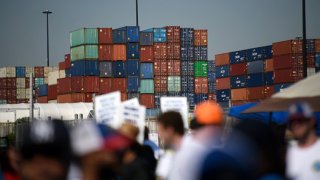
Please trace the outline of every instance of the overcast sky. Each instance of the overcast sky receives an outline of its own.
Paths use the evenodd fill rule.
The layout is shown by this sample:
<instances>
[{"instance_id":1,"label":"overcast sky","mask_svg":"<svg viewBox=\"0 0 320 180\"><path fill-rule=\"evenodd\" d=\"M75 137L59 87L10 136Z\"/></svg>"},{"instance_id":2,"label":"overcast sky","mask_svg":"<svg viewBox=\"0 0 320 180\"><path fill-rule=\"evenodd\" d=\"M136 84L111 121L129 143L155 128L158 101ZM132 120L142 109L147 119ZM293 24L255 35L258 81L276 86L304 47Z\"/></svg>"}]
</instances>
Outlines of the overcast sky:
<instances>
[{"instance_id":1,"label":"overcast sky","mask_svg":"<svg viewBox=\"0 0 320 180\"><path fill-rule=\"evenodd\" d=\"M302 36L301 0L139 0L139 22L142 30L153 27L160 27L168 25L179 25L183 27L191 27L208 29L209 37L209 58L213 59L215 54L266 45L270 45L272 42L290 39ZM128 25L135 25L135 0L0 0L0 54L0 66L28 66L46 65L46 18L41 12L47 8L54 12L50 17L50 53L51 65L57 65L70 50L69 43L69 32L82 27L111 27L116 28ZM307 0L307 38L320 38L320 0Z\"/></svg>"}]
</instances>

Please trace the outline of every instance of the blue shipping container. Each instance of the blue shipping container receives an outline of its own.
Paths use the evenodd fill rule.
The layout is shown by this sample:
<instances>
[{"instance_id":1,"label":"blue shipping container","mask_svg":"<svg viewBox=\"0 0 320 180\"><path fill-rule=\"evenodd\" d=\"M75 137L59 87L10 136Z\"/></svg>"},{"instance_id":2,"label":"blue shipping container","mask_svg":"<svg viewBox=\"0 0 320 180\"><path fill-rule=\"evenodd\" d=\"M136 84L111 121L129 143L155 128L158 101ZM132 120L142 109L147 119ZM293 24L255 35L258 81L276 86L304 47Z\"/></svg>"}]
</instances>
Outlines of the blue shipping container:
<instances>
[{"instance_id":1,"label":"blue shipping container","mask_svg":"<svg viewBox=\"0 0 320 180\"><path fill-rule=\"evenodd\" d=\"M126 77L127 76L126 67L126 63L121 61L115 61L117 62L113 62L113 76L116 78Z\"/></svg>"},{"instance_id":2,"label":"blue shipping container","mask_svg":"<svg viewBox=\"0 0 320 180\"><path fill-rule=\"evenodd\" d=\"M115 43L124 43L129 42L127 43L134 42L139 42L139 27L137 26L127 26L125 27L119 28L114 30L115 33L113 33L113 40L117 40L113 42Z\"/></svg>"},{"instance_id":3,"label":"blue shipping container","mask_svg":"<svg viewBox=\"0 0 320 180\"><path fill-rule=\"evenodd\" d=\"M126 30L119 28L121 29L116 29L112 31L112 36L114 45L115 44L122 44L126 43Z\"/></svg>"},{"instance_id":4,"label":"blue shipping container","mask_svg":"<svg viewBox=\"0 0 320 180\"><path fill-rule=\"evenodd\" d=\"M26 71L25 67L16 67L16 77L20 78L24 78L26 75Z\"/></svg>"},{"instance_id":5,"label":"blue shipping container","mask_svg":"<svg viewBox=\"0 0 320 180\"><path fill-rule=\"evenodd\" d=\"M246 62L246 50L242 50L244 51L240 51L230 52L230 64L234 64L239 63Z\"/></svg>"},{"instance_id":6,"label":"blue shipping container","mask_svg":"<svg viewBox=\"0 0 320 180\"><path fill-rule=\"evenodd\" d=\"M259 73L255 74L251 74L247 75L246 79L247 85L248 87L252 87L263 86L264 84L264 73Z\"/></svg>"},{"instance_id":7,"label":"blue shipping container","mask_svg":"<svg viewBox=\"0 0 320 180\"><path fill-rule=\"evenodd\" d=\"M160 99L161 97L165 97L168 95L165 93L155 93L155 107L159 108L160 106Z\"/></svg>"},{"instance_id":8,"label":"blue shipping container","mask_svg":"<svg viewBox=\"0 0 320 180\"><path fill-rule=\"evenodd\" d=\"M108 62L102 61L98 63L100 64L99 65L100 77L112 77L113 73L112 75L112 62Z\"/></svg>"},{"instance_id":9,"label":"blue shipping container","mask_svg":"<svg viewBox=\"0 0 320 180\"><path fill-rule=\"evenodd\" d=\"M215 81L216 77L215 79L215 73L213 72L208 72L208 81L210 82L211 81Z\"/></svg>"},{"instance_id":10,"label":"blue shipping container","mask_svg":"<svg viewBox=\"0 0 320 180\"><path fill-rule=\"evenodd\" d=\"M90 60L91 61L86 61L86 65L85 63L86 68L85 72L85 76L99 76L99 63L98 61L94 61Z\"/></svg>"},{"instance_id":11,"label":"blue shipping container","mask_svg":"<svg viewBox=\"0 0 320 180\"><path fill-rule=\"evenodd\" d=\"M71 77L76 76L99 76L99 63L98 61L94 61L90 60L91 61L79 60L81 61L76 61L72 62L70 71L70 75ZM68 73L66 69L66 77Z\"/></svg>"},{"instance_id":12,"label":"blue shipping container","mask_svg":"<svg viewBox=\"0 0 320 180\"><path fill-rule=\"evenodd\" d=\"M315 65L316 67L320 67L320 53L319 53L315 55Z\"/></svg>"},{"instance_id":13,"label":"blue shipping container","mask_svg":"<svg viewBox=\"0 0 320 180\"><path fill-rule=\"evenodd\" d=\"M274 73L272 72L268 72L264 73L264 81L265 83L263 84L268 85L273 85L274 83Z\"/></svg>"},{"instance_id":14,"label":"blue shipping container","mask_svg":"<svg viewBox=\"0 0 320 180\"><path fill-rule=\"evenodd\" d=\"M194 101L195 105L207 100L208 100L208 94L195 94L195 100Z\"/></svg>"},{"instance_id":15,"label":"blue shipping container","mask_svg":"<svg viewBox=\"0 0 320 180\"><path fill-rule=\"evenodd\" d=\"M193 45L194 43L194 29L192 28L181 28L180 31L180 36L181 44L186 45Z\"/></svg>"},{"instance_id":16,"label":"blue shipping container","mask_svg":"<svg viewBox=\"0 0 320 180\"><path fill-rule=\"evenodd\" d=\"M207 46L196 46L194 49L194 56L195 60L208 60L208 55Z\"/></svg>"},{"instance_id":17,"label":"blue shipping container","mask_svg":"<svg viewBox=\"0 0 320 180\"><path fill-rule=\"evenodd\" d=\"M181 52L180 50L181 55L179 56L181 56L181 60L184 61L190 61L194 60L194 48L193 44L191 45L181 45Z\"/></svg>"},{"instance_id":18,"label":"blue shipping container","mask_svg":"<svg viewBox=\"0 0 320 180\"><path fill-rule=\"evenodd\" d=\"M181 64L181 75L184 76L193 76L194 74L194 62L192 61L182 61Z\"/></svg>"},{"instance_id":19,"label":"blue shipping container","mask_svg":"<svg viewBox=\"0 0 320 180\"><path fill-rule=\"evenodd\" d=\"M315 53L315 40L313 39L307 39L306 47L307 51L307 53Z\"/></svg>"},{"instance_id":20,"label":"blue shipping container","mask_svg":"<svg viewBox=\"0 0 320 180\"><path fill-rule=\"evenodd\" d=\"M192 107L195 106L195 94L193 93L181 93L181 96L186 97L189 105L190 106Z\"/></svg>"},{"instance_id":21,"label":"blue shipping container","mask_svg":"<svg viewBox=\"0 0 320 180\"><path fill-rule=\"evenodd\" d=\"M211 83L209 80L208 85L208 92L211 93L216 93L216 89L215 82L211 81Z\"/></svg>"},{"instance_id":22,"label":"blue shipping container","mask_svg":"<svg viewBox=\"0 0 320 180\"><path fill-rule=\"evenodd\" d=\"M262 60L256 60L258 61L248 62L247 63L247 73L249 74L260 73L264 72L264 61Z\"/></svg>"},{"instance_id":23,"label":"blue shipping container","mask_svg":"<svg viewBox=\"0 0 320 180\"><path fill-rule=\"evenodd\" d=\"M128 43L126 47L127 49L127 59L138 59L140 58L139 47L139 43Z\"/></svg>"},{"instance_id":24,"label":"blue shipping container","mask_svg":"<svg viewBox=\"0 0 320 180\"><path fill-rule=\"evenodd\" d=\"M158 109L146 109L146 117L157 117L160 113L160 109L156 108Z\"/></svg>"},{"instance_id":25,"label":"blue shipping container","mask_svg":"<svg viewBox=\"0 0 320 180\"><path fill-rule=\"evenodd\" d=\"M153 30L154 36L153 34L154 38L154 42L166 42L166 28L154 28Z\"/></svg>"},{"instance_id":26,"label":"blue shipping container","mask_svg":"<svg viewBox=\"0 0 320 180\"><path fill-rule=\"evenodd\" d=\"M72 72L71 74L71 68L69 69L65 69L65 73L66 77L71 77L72 75L71 76Z\"/></svg>"},{"instance_id":27,"label":"blue shipping container","mask_svg":"<svg viewBox=\"0 0 320 180\"><path fill-rule=\"evenodd\" d=\"M230 98L230 90L228 89L226 90L217 90L216 93L217 102L229 102Z\"/></svg>"},{"instance_id":28,"label":"blue shipping container","mask_svg":"<svg viewBox=\"0 0 320 180\"><path fill-rule=\"evenodd\" d=\"M228 77L230 73L230 66L228 65L224 65L226 66L217 66L216 69L216 78Z\"/></svg>"},{"instance_id":29,"label":"blue shipping container","mask_svg":"<svg viewBox=\"0 0 320 180\"><path fill-rule=\"evenodd\" d=\"M172 97L180 97L181 95L181 93L179 92L169 92L168 91L167 96Z\"/></svg>"},{"instance_id":30,"label":"blue shipping container","mask_svg":"<svg viewBox=\"0 0 320 180\"><path fill-rule=\"evenodd\" d=\"M128 77L128 92L132 93L133 92L139 92L139 81L140 81L139 77Z\"/></svg>"},{"instance_id":31,"label":"blue shipping container","mask_svg":"<svg viewBox=\"0 0 320 180\"><path fill-rule=\"evenodd\" d=\"M128 93L128 100L135 98L137 98L139 101L140 94L138 93Z\"/></svg>"},{"instance_id":32,"label":"blue shipping container","mask_svg":"<svg viewBox=\"0 0 320 180\"><path fill-rule=\"evenodd\" d=\"M289 87L293 84L289 83L286 83L288 84L279 84L274 86L275 93L280 92L284 89Z\"/></svg>"},{"instance_id":33,"label":"blue shipping container","mask_svg":"<svg viewBox=\"0 0 320 180\"><path fill-rule=\"evenodd\" d=\"M42 84L44 85L39 85L38 88L38 96L40 97L44 96L48 96L48 85L46 84Z\"/></svg>"},{"instance_id":34,"label":"blue shipping container","mask_svg":"<svg viewBox=\"0 0 320 180\"><path fill-rule=\"evenodd\" d=\"M181 76L181 91L184 92L194 92L194 76Z\"/></svg>"},{"instance_id":35,"label":"blue shipping container","mask_svg":"<svg viewBox=\"0 0 320 180\"><path fill-rule=\"evenodd\" d=\"M126 33L127 38L127 42L139 42L139 26L128 26L126 27L127 35Z\"/></svg>"},{"instance_id":36,"label":"blue shipping container","mask_svg":"<svg viewBox=\"0 0 320 180\"><path fill-rule=\"evenodd\" d=\"M141 63L140 68L141 68L140 75L141 78L152 78L154 77L153 68L153 63Z\"/></svg>"},{"instance_id":37,"label":"blue shipping container","mask_svg":"<svg viewBox=\"0 0 320 180\"><path fill-rule=\"evenodd\" d=\"M154 40L153 36L153 32L140 32L140 45L153 45L153 40Z\"/></svg>"},{"instance_id":38,"label":"blue shipping container","mask_svg":"<svg viewBox=\"0 0 320 180\"><path fill-rule=\"evenodd\" d=\"M264 48L260 47L256 47L258 48L254 48L246 50L246 55L247 61L249 61L262 60L263 58L263 54L262 49Z\"/></svg>"},{"instance_id":39,"label":"blue shipping container","mask_svg":"<svg viewBox=\"0 0 320 180\"><path fill-rule=\"evenodd\" d=\"M128 76L139 76L140 72L140 64L139 60L128 60L127 63L127 72Z\"/></svg>"},{"instance_id":40,"label":"blue shipping container","mask_svg":"<svg viewBox=\"0 0 320 180\"><path fill-rule=\"evenodd\" d=\"M242 75L244 76L237 76L231 77L230 82L232 90L233 89L239 88L243 88L246 87L246 75Z\"/></svg>"},{"instance_id":41,"label":"blue shipping container","mask_svg":"<svg viewBox=\"0 0 320 180\"><path fill-rule=\"evenodd\" d=\"M208 63L208 72L215 72L215 61L211 60L209 60Z\"/></svg>"},{"instance_id":42,"label":"blue shipping container","mask_svg":"<svg viewBox=\"0 0 320 180\"><path fill-rule=\"evenodd\" d=\"M263 60L264 59L268 59L273 57L273 52L272 45L268 45L270 46L266 46L262 47Z\"/></svg>"}]
</instances>

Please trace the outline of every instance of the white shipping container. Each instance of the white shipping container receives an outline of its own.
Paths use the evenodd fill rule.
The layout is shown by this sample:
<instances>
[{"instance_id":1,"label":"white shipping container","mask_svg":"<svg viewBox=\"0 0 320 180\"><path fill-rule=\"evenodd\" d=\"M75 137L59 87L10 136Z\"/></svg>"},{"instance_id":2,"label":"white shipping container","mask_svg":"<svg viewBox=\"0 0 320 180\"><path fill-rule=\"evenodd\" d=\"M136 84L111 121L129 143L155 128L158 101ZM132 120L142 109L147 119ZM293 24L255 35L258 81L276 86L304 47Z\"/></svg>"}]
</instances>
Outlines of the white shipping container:
<instances>
[{"instance_id":1,"label":"white shipping container","mask_svg":"<svg viewBox=\"0 0 320 180\"><path fill-rule=\"evenodd\" d=\"M44 78L45 84L48 84L48 78L46 78L48 77Z\"/></svg>"},{"instance_id":2,"label":"white shipping container","mask_svg":"<svg viewBox=\"0 0 320 180\"><path fill-rule=\"evenodd\" d=\"M49 73L53 71L53 67L44 67L44 77L48 77Z\"/></svg>"},{"instance_id":3,"label":"white shipping container","mask_svg":"<svg viewBox=\"0 0 320 180\"><path fill-rule=\"evenodd\" d=\"M25 88L26 86L25 82L26 82L25 78L16 78L16 87L19 88Z\"/></svg>"},{"instance_id":4,"label":"white shipping container","mask_svg":"<svg viewBox=\"0 0 320 180\"><path fill-rule=\"evenodd\" d=\"M2 67L4 68L0 68L0 78L5 78L6 76L6 67Z\"/></svg>"},{"instance_id":5,"label":"white shipping container","mask_svg":"<svg viewBox=\"0 0 320 180\"><path fill-rule=\"evenodd\" d=\"M313 75L316 74L316 68L307 68L307 75L308 77Z\"/></svg>"},{"instance_id":6,"label":"white shipping container","mask_svg":"<svg viewBox=\"0 0 320 180\"><path fill-rule=\"evenodd\" d=\"M30 89L25 89L26 99L29 99L30 97Z\"/></svg>"},{"instance_id":7,"label":"white shipping container","mask_svg":"<svg viewBox=\"0 0 320 180\"><path fill-rule=\"evenodd\" d=\"M26 89L22 88L18 88L17 91L17 99L26 99Z\"/></svg>"},{"instance_id":8,"label":"white shipping container","mask_svg":"<svg viewBox=\"0 0 320 180\"><path fill-rule=\"evenodd\" d=\"M6 77L16 77L16 68L14 67L6 67Z\"/></svg>"},{"instance_id":9,"label":"white shipping container","mask_svg":"<svg viewBox=\"0 0 320 180\"><path fill-rule=\"evenodd\" d=\"M49 100L48 103L57 103L57 100Z\"/></svg>"},{"instance_id":10,"label":"white shipping container","mask_svg":"<svg viewBox=\"0 0 320 180\"><path fill-rule=\"evenodd\" d=\"M48 85L56 85L57 83L57 79L59 79L59 69L58 71L54 71L49 73L48 80Z\"/></svg>"},{"instance_id":11,"label":"white shipping container","mask_svg":"<svg viewBox=\"0 0 320 180\"><path fill-rule=\"evenodd\" d=\"M32 67L26 67L26 77L30 77L30 74L33 73L34 73L34 68ZM34 77L34 74L33 75Z\"/></svg>"},{"instance_id":12,"label":"white shipping container","mask_svg":"<svg viewBox=\"0 0 320 180\"><path fill-rule=\"evenodd\" d=\"M52 71L51 72L55 71L59 71L59 67L52 67Z\"/></svg>"},{"instance_id":13,"label":"white shipping container","mask_svg":"<svg viewBox=\"0 0 320 180\"><path fill-rule=\"evenodd\" d=\"M65 70L60 70L59 73L59 78L65 78L66 76Z\"/></svg>"}]
</instances>

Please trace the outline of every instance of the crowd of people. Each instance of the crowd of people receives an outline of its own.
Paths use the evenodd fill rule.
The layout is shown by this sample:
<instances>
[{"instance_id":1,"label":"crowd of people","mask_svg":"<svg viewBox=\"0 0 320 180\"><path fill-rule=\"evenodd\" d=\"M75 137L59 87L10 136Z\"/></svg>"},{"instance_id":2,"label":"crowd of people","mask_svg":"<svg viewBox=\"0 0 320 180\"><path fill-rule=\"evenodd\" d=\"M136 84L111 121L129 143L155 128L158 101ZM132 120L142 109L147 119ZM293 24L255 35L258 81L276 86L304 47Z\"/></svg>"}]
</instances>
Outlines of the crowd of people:
<instances>
[{"instance_id":1,"label":"crowd of people","mask_svg":"<svg viewBox=\"0 0 320 180\"><path fill-rule=\"evenodd\" d=\"M195 180L199 179L206 180L212 179L231 180L245 179L276 180L288 179L307 180L313 180L320 179L320 142L315 132L316 122L312 109L306 104L302 103L292 105L288 110L289 114L287 128L294 139L286 142L285 137L280 137L270 125L260 121L246 120L239 121L233 128L231 133L225 136L223 129L223 111L217 103L211 101L207 101L197 105L194 114L194 118L189 124L190 129L186 130L180 113L171 111L160 114L157 119L160 147L149 139L149 129L145 127L143 144L138 142L139 128L129 123L124 123L117 129L91 121L85 121L70 129L60 120L41 121L37 120L32 121L26 128L22 143L18 148L12 144L7 148L1 150L1 164L0 179L11 180L21 179L26 180L62 180L66 179L75 180L81 179L86 180L104 179L123 180Z\"/></svg>"}]
</instances>

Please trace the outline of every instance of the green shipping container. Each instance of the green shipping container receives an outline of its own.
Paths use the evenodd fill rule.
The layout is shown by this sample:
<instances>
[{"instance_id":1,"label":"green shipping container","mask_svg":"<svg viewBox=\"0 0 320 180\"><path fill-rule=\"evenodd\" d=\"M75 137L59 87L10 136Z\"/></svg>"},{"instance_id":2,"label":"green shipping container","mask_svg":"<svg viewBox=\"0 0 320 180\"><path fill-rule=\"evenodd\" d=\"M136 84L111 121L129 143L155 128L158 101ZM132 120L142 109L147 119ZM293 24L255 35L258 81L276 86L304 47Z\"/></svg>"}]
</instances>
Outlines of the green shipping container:
<instances>
[{"instance_id":1,"label":"green shipping container","mask_svg":"<svg viewBox=\"0 0 320 180\"><path fill-rule=\"evenodd\" d=\"M7 101L5 100L0 100L0 104L7 104Z\"/></svg>"},{"instance_id":2,"label":"green shipping container","mask_svg":"<svg viewBox=\"0 0 320 180\"><path fill-rule=\"evenodd\" d=\"M37 87L41 85L45 84L45 79L43 78L35 78L35 87Z\"/></svg>"},{"instance_id":3,"label":"green shipping container","mask_svg":"<svg viewBox=\"0 0 320 180\"><path fill-rule=\"evenodd\" d=\"M207 77L208 75L208 62L206 61L195 61L194 65L194 69L195 77Z\"/></svg>"},{"instance_id":4,"label":"green shipping container","mask_svg":"<svg viewBox=\"0 0 320 180\"><path fill-rule=\"evenodd\" d=\"M95 28L81 28L83 29L76 30L71 32L70 35L70 45L71 47L88 44L98 44L98 30Z\"/></svg>"},{"instance_id":5,"label":"green shipping container","mask_svg":"<svg viewBox=\"0 0 320 180\"><path fill-rule=\"evenodd\" d=\"M168 76L168 92L180 92L181 90L181 80L180 76Z\"/></svg>"},{"instance_id":6,"label":"green shipping container","mask_svg":"<svg viewBox=\"0 0 320 180\"><path fill-rule=\"evenodd\" d=\"M71 61L80 60L94 60L98 59L98 46L96 45L82 45L84 46L79 46L71 48Z\"/></svg>"},{"instance_id":7,"label":"green shipping container","mask_svg":"<svg viewBox=\"0 0 320 180\"><path fill-rule=\"evenodd\" d=\"M154 80L150 79L142 79L140 83L140 93L152 93L150 94L154 93Z\"/></svg>"}]
</instances>

